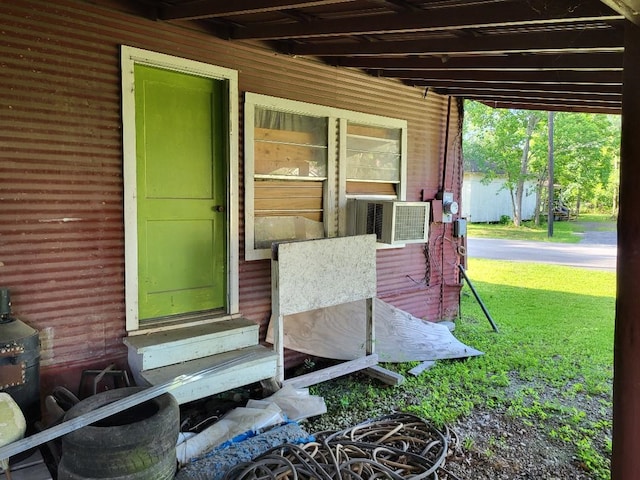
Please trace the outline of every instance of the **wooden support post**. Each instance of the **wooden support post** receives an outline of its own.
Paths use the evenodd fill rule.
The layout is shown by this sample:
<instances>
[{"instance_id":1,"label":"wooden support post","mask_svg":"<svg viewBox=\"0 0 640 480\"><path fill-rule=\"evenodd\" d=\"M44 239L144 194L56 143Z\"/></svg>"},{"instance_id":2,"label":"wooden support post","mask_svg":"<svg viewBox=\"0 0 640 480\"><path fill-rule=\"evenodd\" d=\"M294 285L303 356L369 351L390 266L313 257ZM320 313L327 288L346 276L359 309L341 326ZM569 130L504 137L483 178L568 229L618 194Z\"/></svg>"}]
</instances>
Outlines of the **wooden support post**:
<instances>
[{"instance_id":1,"label":"wooden support post","mask_svg":"<svg viewBox=\"0 0 640 480\"><path fill-rule=\"evenodd\" d=\"M366 344L366 354L369 355L373 354L375 350L375 303L374 298L366 298L366 327L365 332L366 338L365 340Z\"/></svg>"},{"instance_id":2,"label":"wooden support post","mask_svg":"<svg viewBox=\"0 0 640 480\"><path fill-rule=\"evenodd\" d=\"M281 312L280 307L279 268L278 257L278 244L273 244L272 249L271 275L272 293L272 306L273 328L273 344L274 350L278 357L276 367L276 372L274 380L281 386L284 380L284 343L283 322L284 318Z\"/></svg>"},{"instance_id":3,"label":"wooden support post","mask_svg":"<svg viewBox=\"0 0 640 480\"><path fill-rule=\"evenodd\" d=\"M640 478L640 385L640 317L640 250L638 246L640 239L640 218L638 211L640 200L640 96L640 27L627 21L625 35L620 182L620 204L618 222L618 244L616 322L614 348L614 384L612 480L622 480Z\"/></svg>"}]
</instances>

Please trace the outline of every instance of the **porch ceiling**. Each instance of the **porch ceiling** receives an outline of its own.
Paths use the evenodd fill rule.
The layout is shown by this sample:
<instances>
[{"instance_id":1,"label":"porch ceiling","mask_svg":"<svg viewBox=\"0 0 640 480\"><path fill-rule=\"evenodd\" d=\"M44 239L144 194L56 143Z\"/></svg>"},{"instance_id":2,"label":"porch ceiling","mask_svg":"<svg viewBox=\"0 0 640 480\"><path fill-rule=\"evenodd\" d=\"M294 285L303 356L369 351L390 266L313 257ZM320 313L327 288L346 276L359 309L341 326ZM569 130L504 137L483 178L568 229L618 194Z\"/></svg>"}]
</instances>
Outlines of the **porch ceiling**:
<instances>
[{"instance_id":1,"label":"porch ceiling","mask_svg":"<svg viewBox=\"0 0 640 480\"><path fill-rule=\"evenodd\" d=\"M440 93L477 100L492 106L529 109L617 113L621 111L624 25L628 21L640 24L640 0L247 0L137 0L149 7L158 20L170 22L194 21L205 25L212 34L231 41L263 41L282 54L317 57L328 64L340 67L361 69L373 76L394 78L405 84Z\"/></svg>"}]
</instances>

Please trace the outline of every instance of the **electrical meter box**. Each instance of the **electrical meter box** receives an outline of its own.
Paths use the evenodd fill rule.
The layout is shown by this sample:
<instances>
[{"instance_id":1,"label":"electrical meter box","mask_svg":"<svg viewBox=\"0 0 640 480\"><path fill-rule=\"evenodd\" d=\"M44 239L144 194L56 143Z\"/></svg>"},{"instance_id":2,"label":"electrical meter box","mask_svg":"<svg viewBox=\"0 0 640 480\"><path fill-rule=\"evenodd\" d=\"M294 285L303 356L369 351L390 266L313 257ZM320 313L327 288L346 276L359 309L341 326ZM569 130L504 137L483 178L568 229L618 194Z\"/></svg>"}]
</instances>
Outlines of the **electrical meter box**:
<instances>
[{"instance_id":1,"label":"electrical meter box","mask_svg":"<svg viewBox=\"0 0 640 480\"><path fill-rule=\"evenodd\" d=\"M466 236L467 232L467 223L466 219L458 219L453 222L453 236L456 237L462 237Z\"/></svg>"}]
</instances>

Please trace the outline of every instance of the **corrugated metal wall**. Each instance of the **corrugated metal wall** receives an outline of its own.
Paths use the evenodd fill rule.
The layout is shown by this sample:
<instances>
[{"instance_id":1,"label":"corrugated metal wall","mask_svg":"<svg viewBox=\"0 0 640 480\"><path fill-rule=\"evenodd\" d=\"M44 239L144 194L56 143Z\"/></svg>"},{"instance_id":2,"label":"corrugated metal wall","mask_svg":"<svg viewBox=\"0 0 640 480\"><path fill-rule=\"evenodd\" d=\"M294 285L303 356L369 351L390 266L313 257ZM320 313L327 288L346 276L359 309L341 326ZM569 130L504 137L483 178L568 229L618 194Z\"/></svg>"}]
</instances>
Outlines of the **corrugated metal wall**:
<instances>
[{"instance_id":1,"label":"corrugated metal wall","mask_svg":"<svg viewBox=\"0 0 640 480\"><path fill-rule=\"evenodd\" d=\"M434 197L442 181L447 99L393 83L348 70L329 67L308 60L285 57L257 46L236 44L218 40L192 24L168 24L74 0L0 2L0 233L0 285L11 288L15 314L42 332L42 371L65 365L85 366L124 357L124 260L119 51L121 43L239 70L240 92L248 91L409 120L408 201ZM418 316L435 319L457 312L458 293L455 252L452 248L450 226L434 225L427 256L421 245L378 252L379 296ZM270 312L270 274L268 261L240 263L240 309L245 316L266 325ZM460 183L457 110L453 107L449 137L447 186L459 195Z\"/></svg>"}]
</instances>

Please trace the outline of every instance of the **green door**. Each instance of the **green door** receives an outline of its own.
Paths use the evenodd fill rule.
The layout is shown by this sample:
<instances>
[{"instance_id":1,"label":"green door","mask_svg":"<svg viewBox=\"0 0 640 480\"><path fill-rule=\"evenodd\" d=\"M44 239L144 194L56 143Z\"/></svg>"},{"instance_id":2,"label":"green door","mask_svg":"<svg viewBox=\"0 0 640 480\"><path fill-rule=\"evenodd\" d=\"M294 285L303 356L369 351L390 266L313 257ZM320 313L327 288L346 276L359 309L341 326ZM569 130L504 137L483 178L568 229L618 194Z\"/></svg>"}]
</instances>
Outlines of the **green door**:
<instances>
[{"instance_id":1,"label":"green door","mask_svg":"<svg viewBox=\"0 0 640 480\"><path fill-rule=\"evenodd\" d=\"M139 319L142 324L161 317L225 308L226 295L226 205L223 109L224 81L215 80L141 65L135 65L135 89L137 169L137 198Z\"/></svg>"}]
</instances>

